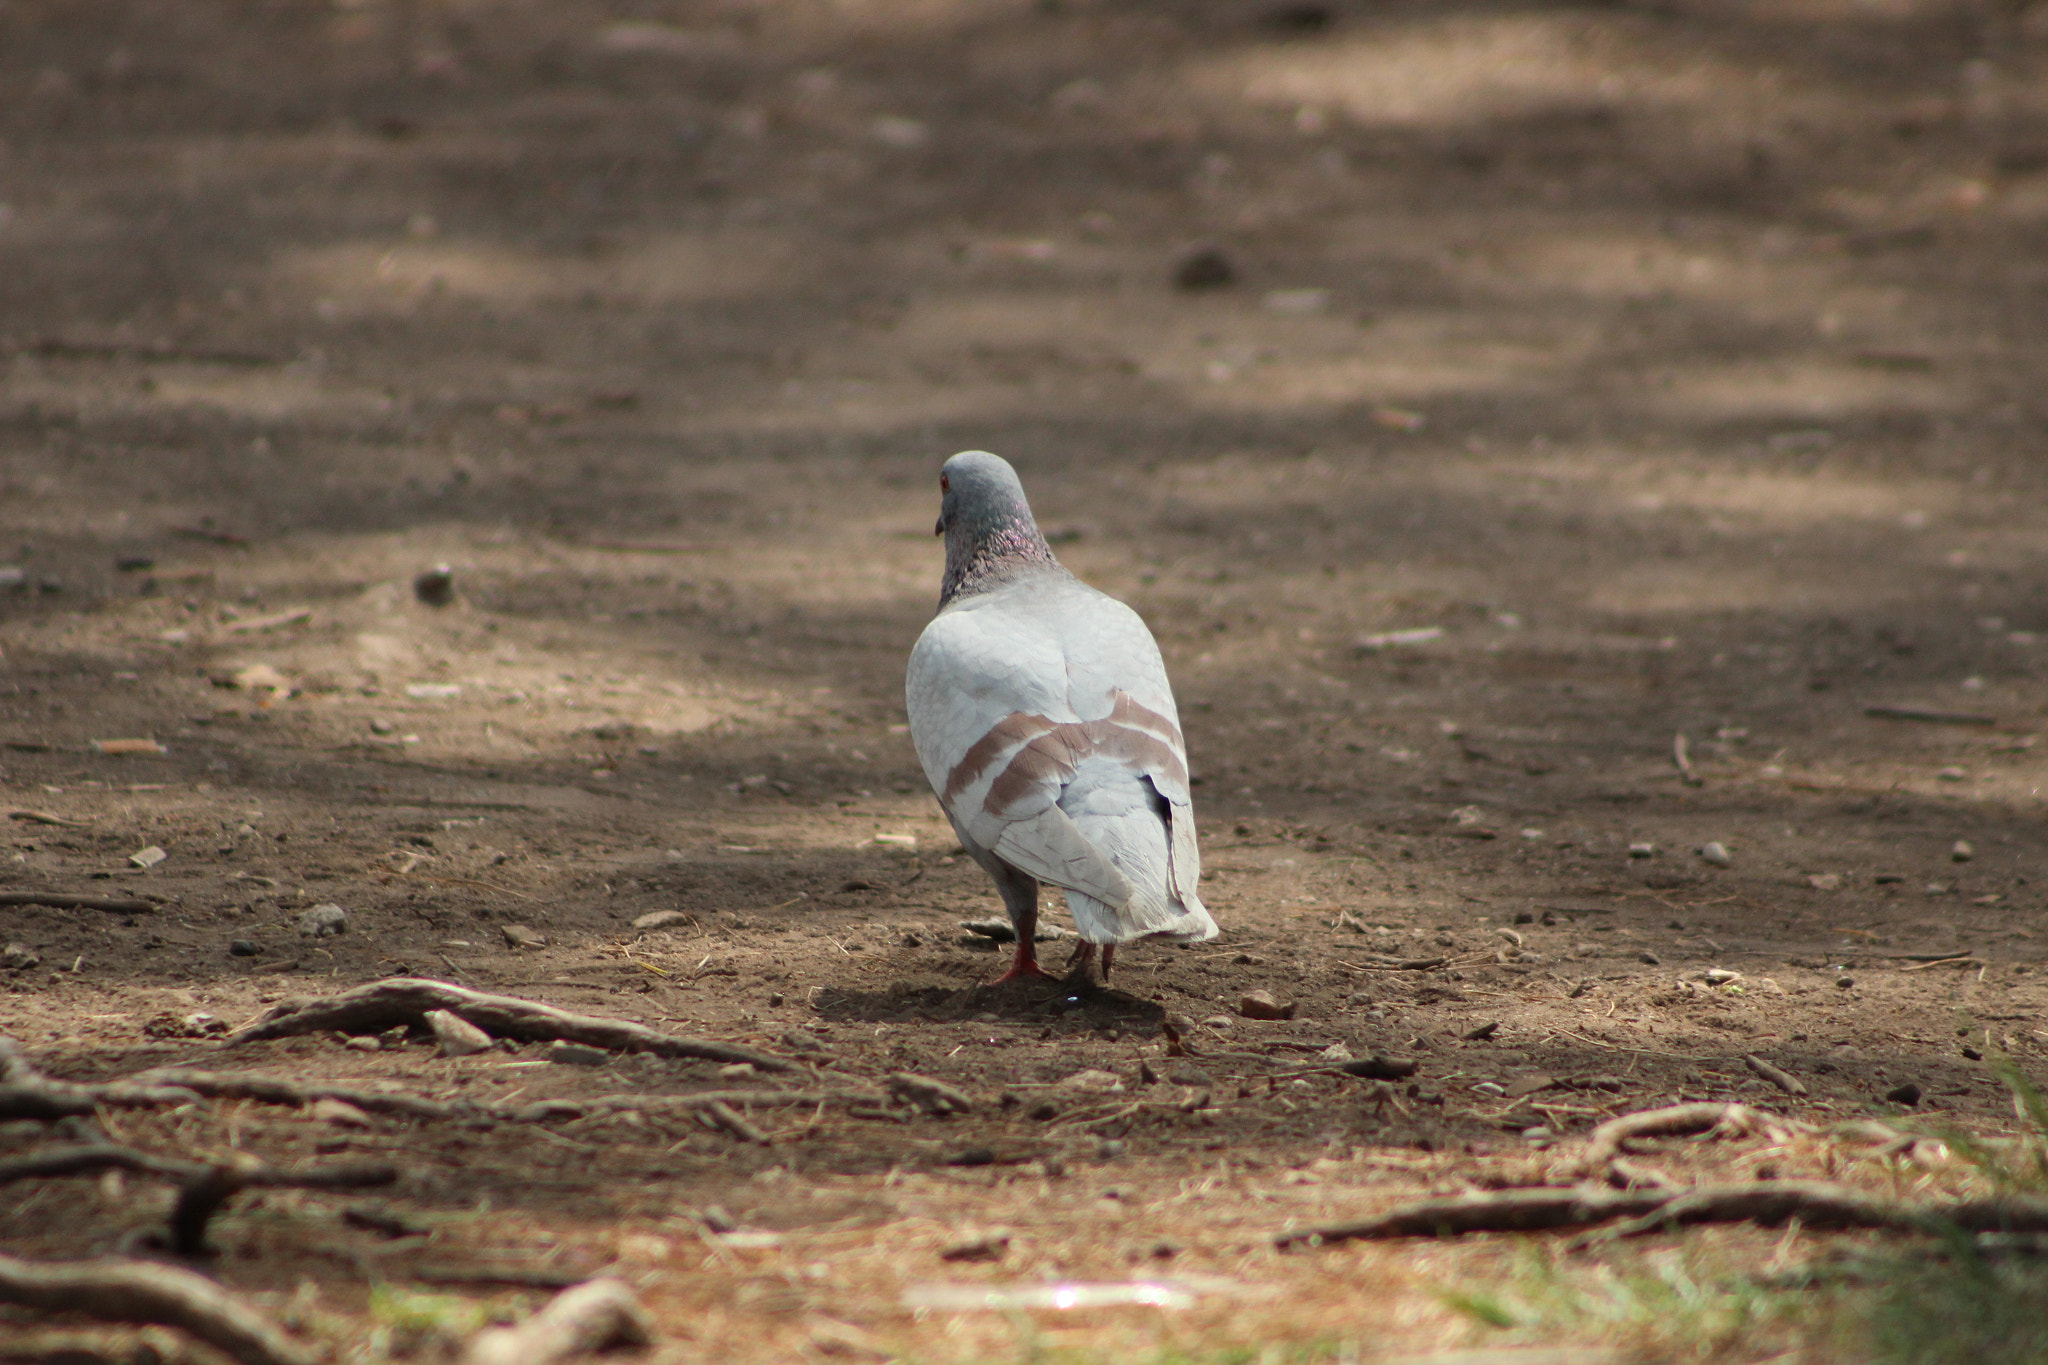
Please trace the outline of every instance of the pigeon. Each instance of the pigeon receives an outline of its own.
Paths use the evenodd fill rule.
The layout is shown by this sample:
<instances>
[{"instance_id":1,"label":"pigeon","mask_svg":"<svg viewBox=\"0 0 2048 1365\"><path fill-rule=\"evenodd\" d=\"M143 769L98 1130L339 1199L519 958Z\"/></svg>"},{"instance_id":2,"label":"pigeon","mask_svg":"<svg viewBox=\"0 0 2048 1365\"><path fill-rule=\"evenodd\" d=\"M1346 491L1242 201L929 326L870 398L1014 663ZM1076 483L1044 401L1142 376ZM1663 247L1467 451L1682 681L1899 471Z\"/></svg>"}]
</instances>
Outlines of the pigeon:
<instances>
[{"instance_id":1,"label":"pigeon","mask_svg":"<svg viewBox=\"0 0 2048 1365\"><path fill-rule=\"evenodd\" d=\"M1105 983L1118 944L1139 938L1206 941L1219 930L1198 896L1200 865L1183 737L1160 650L1134 610L1087 585L1059 564L1036 524L1014 468L995 454L969 450L946 460L940 475L941 509L935 533L946 537L946 563L937 612L912 650L905 685L911 737L923 769L964 848L990 874L1018 935L1015 960L998 982L1052 975L1037 965L1035 947L1040 883L1063 890L1081 942L1069 978L1085 982L1098 950Z\"/></svg>"}]
</instances>

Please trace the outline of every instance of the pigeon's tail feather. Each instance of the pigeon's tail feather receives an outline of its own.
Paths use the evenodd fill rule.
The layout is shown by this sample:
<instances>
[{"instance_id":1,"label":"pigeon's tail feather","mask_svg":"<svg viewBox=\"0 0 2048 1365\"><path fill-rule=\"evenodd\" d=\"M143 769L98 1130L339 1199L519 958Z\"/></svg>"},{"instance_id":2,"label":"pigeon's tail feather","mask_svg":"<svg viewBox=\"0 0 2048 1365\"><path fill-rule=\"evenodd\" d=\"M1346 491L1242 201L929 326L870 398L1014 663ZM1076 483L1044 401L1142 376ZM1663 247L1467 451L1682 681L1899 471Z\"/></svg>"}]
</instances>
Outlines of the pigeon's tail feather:
<instances>
[{"instance_id":1,"label":"pigeon's tail feather","mask_svg":"<svg viewBox=\"0 0 2048 1365\"><path fill-rule=\"evenodd\" d=\"M1118 763L1084 763L1058 803L1087 841L1102 853L1128 884L1130 893L1119 905L1069 886L1066 897L1078 931L1085 942L1112 943L1151 937L1197 941L1215 936L1218 927L1195 896L1175 893L1170 872L1169 825L1171 808L1150 783Z\"/></svg>"},{"instance_id":2,"label":"pigeon's tail feather","mask_svg":"<svg viewBox=\"0 0 2048 1365\"><path fill-rule=\"evenodd\" d=\"M1067 891L1067 904L1079 935L1086 943L1113 944L1143 938L1195 943L1216 937L1220 929L1201 903L1188 904L1178 901L1153 903L1149 913L1133 914L1133 906L1113 907L1079 892Z\"/></svg>"}]
</instances>

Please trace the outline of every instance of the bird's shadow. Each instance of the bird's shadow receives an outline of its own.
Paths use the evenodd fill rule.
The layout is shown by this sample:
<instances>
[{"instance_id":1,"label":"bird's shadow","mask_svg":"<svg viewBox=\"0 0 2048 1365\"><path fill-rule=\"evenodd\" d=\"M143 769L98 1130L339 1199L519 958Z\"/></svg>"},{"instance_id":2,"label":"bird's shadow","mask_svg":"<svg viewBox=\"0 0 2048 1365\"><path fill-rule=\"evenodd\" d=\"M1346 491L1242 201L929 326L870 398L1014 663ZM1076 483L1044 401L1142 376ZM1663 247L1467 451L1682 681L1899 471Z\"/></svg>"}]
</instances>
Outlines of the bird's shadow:
<instances>
[{"instance_id":1,"label":"bird's shadow","mask_svg":"<svg viewBox=\"0 0 2048 1365\"><path fill-rule=\"evenodd\" d=\"M1029 979L959 988L899 984L881 992L828 988L818 993L813 1006L821 1017L838 1022L964 1022L991 1014L1009 1022L1048 1022L1059 1017L1092 1025L1127 1024L1163 1020L1164 1005L1109 987L1041 979Z\"/></svg>"}]
</instances>

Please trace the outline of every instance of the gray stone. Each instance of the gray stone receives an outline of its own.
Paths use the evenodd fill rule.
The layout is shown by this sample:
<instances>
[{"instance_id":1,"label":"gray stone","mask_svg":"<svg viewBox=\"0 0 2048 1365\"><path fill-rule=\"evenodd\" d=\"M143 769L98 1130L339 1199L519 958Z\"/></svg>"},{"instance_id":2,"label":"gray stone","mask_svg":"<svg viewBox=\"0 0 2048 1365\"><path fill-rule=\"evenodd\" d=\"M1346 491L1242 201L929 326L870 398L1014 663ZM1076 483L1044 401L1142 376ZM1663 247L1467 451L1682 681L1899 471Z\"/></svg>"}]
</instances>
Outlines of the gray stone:
<instances>
[{"instance_id":1,"label":"gray stone","mask_svg":"<svg viewBox=\"0 0 2048 1365\"><path fill-rule=\"evenodd\" d=\"M348 930L348 914L339 904L323 903L310 908L298 919L298 929L301 934L316 938L341 935Z\"/></svg>"}]
</instances>

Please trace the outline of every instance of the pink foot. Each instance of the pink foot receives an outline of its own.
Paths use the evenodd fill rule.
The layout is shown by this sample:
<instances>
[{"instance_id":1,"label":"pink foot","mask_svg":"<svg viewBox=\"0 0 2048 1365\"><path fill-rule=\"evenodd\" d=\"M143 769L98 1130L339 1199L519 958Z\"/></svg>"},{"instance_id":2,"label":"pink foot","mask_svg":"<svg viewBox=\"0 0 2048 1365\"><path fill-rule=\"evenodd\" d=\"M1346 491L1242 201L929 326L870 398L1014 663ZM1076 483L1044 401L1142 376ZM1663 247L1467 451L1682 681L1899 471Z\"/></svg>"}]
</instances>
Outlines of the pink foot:
<instances>
[{"instance_id":1,"label":"pink foot","mask_svg":"<svg viewBox=\"0 0 2048 1365\"><path fill-rule=\"evenodd\" d=\"M1020 979L1058 979L1037 964L1034 945L1021 942L1010 968L990 984L1001 984Z\"/></svg>"}]
</instances>

